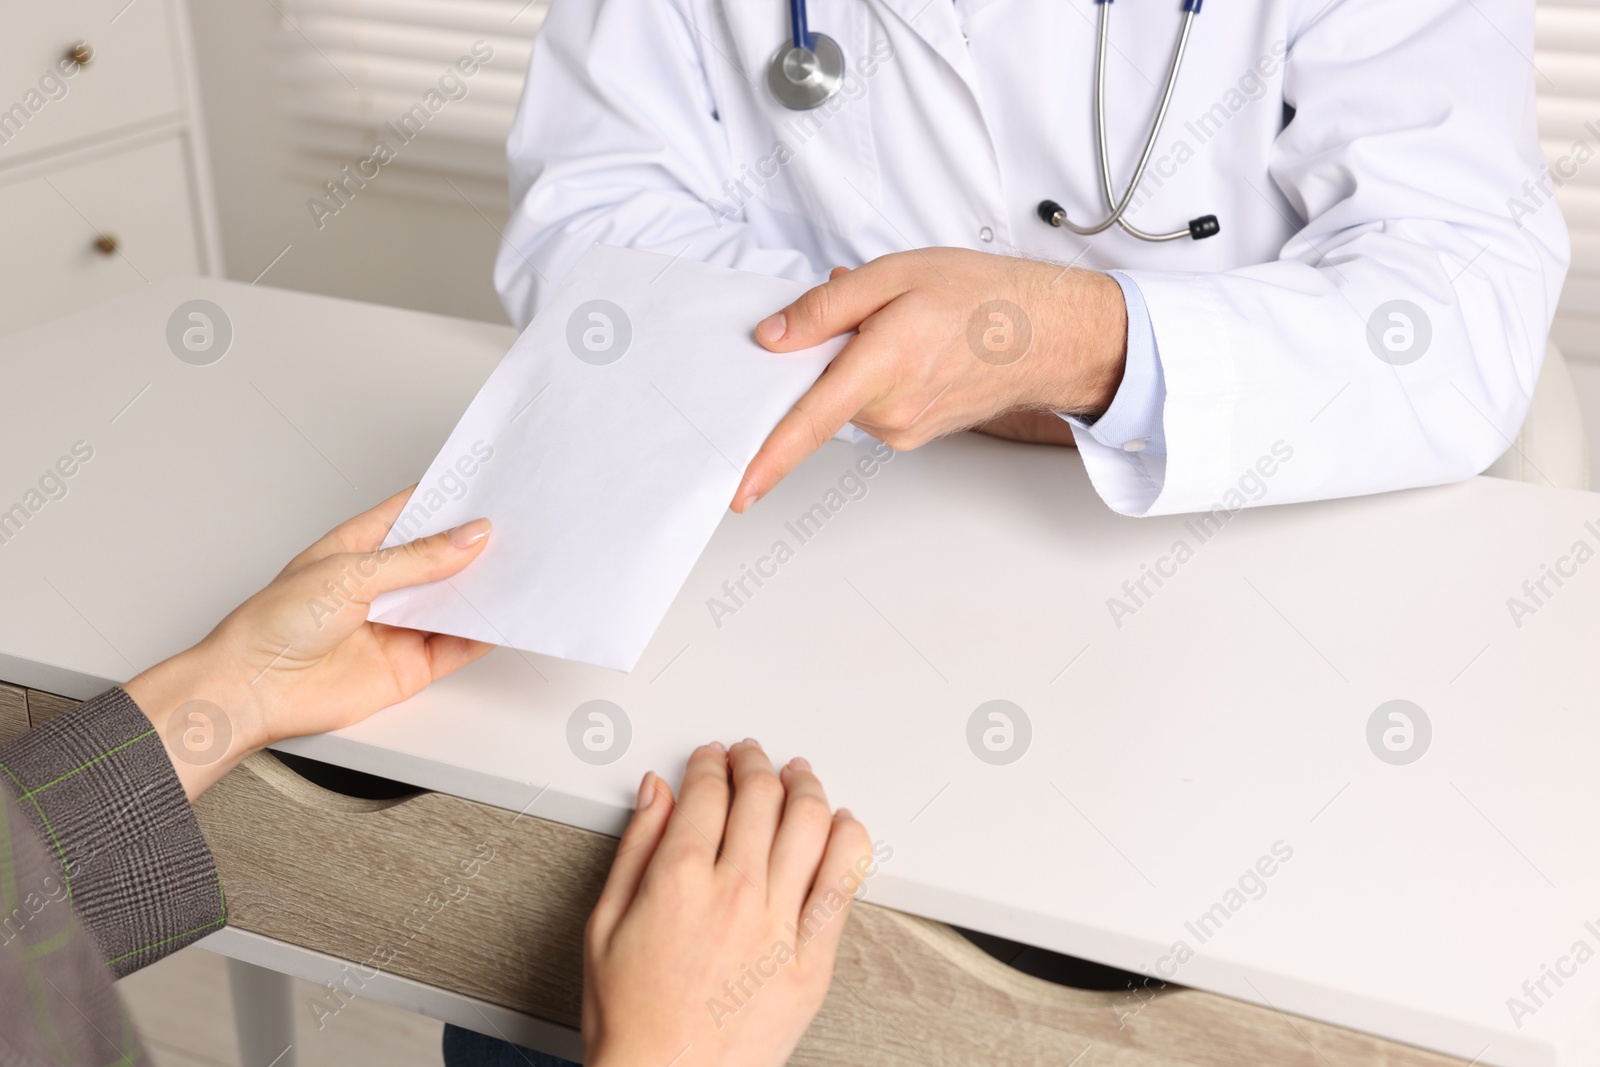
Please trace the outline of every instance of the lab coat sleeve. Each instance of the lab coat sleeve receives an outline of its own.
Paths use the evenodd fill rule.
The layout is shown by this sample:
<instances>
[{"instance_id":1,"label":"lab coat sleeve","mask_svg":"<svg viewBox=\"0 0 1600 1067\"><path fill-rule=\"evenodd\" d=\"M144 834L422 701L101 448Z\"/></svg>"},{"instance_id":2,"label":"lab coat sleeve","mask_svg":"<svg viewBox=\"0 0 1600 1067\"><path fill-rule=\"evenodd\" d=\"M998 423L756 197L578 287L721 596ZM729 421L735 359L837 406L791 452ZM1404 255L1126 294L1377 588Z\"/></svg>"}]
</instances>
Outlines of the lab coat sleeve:
<instances>
[{"instance_id":1,"label":"lab coat sleeve","mask_svg":"<svg viewBox=\"0 0 1600 1067\"><path fill-rule=\"evenodd\" d=\"M1161 456L1166 450L1162 416L1166 392L1159 352L1147 307L1137 285L1125 273L1114 271L1109 275L1118 282L1124 296L1127 320L1126 357L1123 378L1106 412L1092 422L1066 415L1060 416L1073 428L1075 440L1082 449L1085 438L1119 451L1137 451Z\"/></svg>"},{"instance_id":2,"label":"lab coat sleeve","mask_svg":"<svg viewBox=\"0 0 1600 1067\"><path fill-rule=\"evenodd\" d=\"M1482 471L1512 444L1528 407L1570 255L1558 206L1527 194L1544 174L1534 119L1533 5L1433 0L1307 0L1293 18L1283 93L1296 112L1270 152L1270 178L1288 205L1263 186L1251 200L1260 211L1294 212L1306 222L1273 262L1210 275L1129 270L1147 303L1165 372L1166 457L1128 454L1083 435L1079 444L1095 486L1114 510L1131 515L1182 513L1363 494L1461 480Z\"/></svg>"},{"instance_id":3,"label":"lab coat sleeve","mask_svg":"<svg viewBox=\"0 0 1600 1067\"><path fill-rule=\"evenodd\" d=\"M523 328L590 246L598 242L675 255L805 282L821 282L822 276L799 250L760 247L746 222L718 217L707 204L734 169L703 66L706 56L727 63L677 0L555 0L534 45L530 69L508 145L513 211L496 264L495 285L513 322Z\"/></svg>"}]
</instances>

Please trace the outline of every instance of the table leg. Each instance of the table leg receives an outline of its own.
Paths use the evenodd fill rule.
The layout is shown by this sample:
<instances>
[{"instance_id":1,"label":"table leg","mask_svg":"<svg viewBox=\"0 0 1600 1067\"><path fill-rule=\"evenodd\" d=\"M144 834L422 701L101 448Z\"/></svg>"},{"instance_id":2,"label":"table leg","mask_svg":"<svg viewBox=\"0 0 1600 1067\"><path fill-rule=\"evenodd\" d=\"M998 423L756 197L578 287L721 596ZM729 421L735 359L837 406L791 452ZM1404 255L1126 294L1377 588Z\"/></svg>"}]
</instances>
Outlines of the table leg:
<instances>
[{"instance_id":1,"label":"table leg","mask_svg":"<svg viewBox=\"0 0 1600 1067\"><path fill-rule=\"evenodd\" d=\"M234 959L228 959L227 964L241 1067L295 1067L294 1030L292 1014L292 979L286 975Z\"/></svg>"}]
</instances>

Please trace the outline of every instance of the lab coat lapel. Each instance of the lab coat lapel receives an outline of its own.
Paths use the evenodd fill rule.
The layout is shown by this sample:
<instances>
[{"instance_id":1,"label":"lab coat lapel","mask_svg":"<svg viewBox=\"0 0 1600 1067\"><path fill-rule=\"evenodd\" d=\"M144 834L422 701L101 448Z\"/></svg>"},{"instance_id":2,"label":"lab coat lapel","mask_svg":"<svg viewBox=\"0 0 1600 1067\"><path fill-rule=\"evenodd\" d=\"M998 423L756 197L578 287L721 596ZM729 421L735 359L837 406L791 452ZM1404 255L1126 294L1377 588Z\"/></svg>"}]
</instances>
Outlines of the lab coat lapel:
<instances>
[{"instance_id":1,"label":"lab coat lapel","mask_svg":"<svg viewBox=\"0 0 1600 1067\"><path fill-rule=\"evenodd\" d=\"M882 10L884 19L896 19L908 28L934 50L970 88L974 86L974 72L969 52L961 30L953 0L867 0Z\"/></svg>"}]
</instances>

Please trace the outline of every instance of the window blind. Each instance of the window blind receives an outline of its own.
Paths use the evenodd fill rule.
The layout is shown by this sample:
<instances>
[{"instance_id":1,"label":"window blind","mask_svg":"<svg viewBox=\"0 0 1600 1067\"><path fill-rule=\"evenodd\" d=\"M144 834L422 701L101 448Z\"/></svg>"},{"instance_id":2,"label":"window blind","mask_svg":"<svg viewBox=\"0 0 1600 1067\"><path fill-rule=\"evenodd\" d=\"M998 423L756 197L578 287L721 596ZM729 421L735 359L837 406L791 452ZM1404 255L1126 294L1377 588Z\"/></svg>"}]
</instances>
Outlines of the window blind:
<instances>
[{"instance_id":1,"label":"window blind","mask_svg":"<svg viewBox=\"0 0 1600 1067\"><path fill-rule=\"evenodd\" d=\"M1527 175L1531 186L1509 191L1507 209L1516 218L1524 210L1538 210L1554 196L1568 223L1574 260L1558 307L1554 338L1569 356L1600 361L1600 0L1539 0L1536 11L1535 53L1532 58L1537 89L1539 131L1548 172Z\"/></svg>"},{"instance_id":2,"label":"window blind","mask_svg":"<svg viewBox=\"0 0 1600 1067\"><path fill-rule=\"evenodd\" d=\"M387 192L460 202L463 196L477 207L503 214L507 204L504 148L528 64L532 40L545 14L549 0L275 0L281 19L275 74L289 122L292 177L307 182L309 195L336 209L370 185Z\"/></svg>"}]
</instances>

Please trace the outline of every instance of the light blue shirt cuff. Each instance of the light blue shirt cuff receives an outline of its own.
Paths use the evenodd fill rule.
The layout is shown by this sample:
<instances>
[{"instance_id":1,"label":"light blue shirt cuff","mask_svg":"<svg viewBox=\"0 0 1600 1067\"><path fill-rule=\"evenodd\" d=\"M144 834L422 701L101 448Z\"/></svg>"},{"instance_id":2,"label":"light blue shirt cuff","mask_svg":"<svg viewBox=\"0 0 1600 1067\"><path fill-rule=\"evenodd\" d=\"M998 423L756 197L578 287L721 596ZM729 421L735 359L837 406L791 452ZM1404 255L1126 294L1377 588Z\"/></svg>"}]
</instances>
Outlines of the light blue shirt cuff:
<instances>
[{"instance_id":1,"label":"light blue shirt cuff","mask_svg":"<svg viewBox=\"0 0 1600 1067\"><path fill-rule=\"evenodd\" d=\"M1091 424L1067 415L1060 416L1079 431L1087 433L1101 444L1117 449L1166 455L1163 414L1166 391L1156 338L1143 295L1132 279L1114 270L1110 275L1123 291L1127 316L1127 345L1125 370L1119 388L1106 412Z\"/></svg>"}]
</instances>

